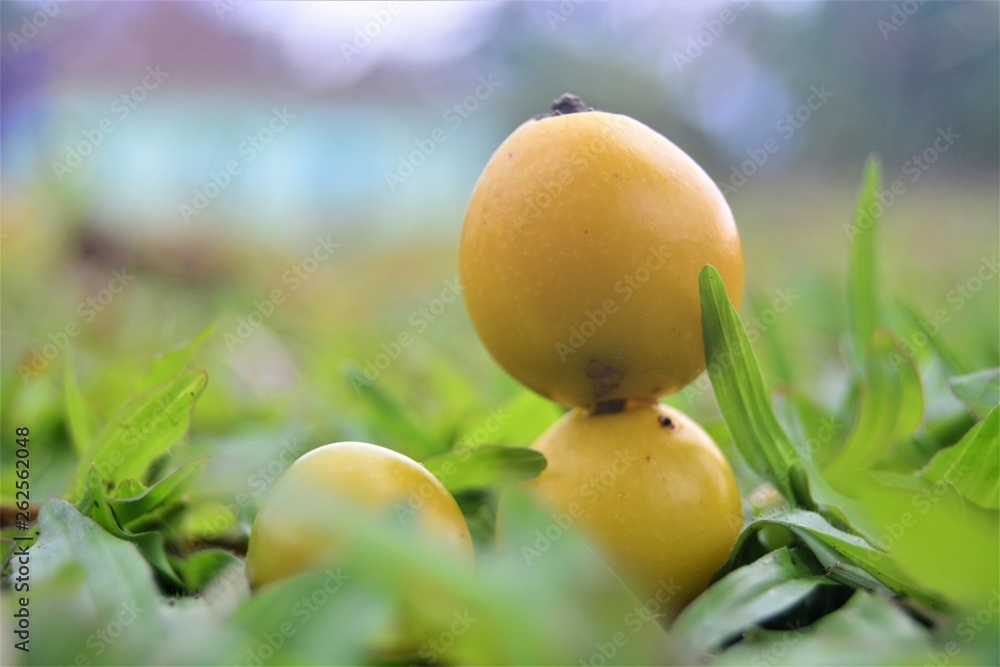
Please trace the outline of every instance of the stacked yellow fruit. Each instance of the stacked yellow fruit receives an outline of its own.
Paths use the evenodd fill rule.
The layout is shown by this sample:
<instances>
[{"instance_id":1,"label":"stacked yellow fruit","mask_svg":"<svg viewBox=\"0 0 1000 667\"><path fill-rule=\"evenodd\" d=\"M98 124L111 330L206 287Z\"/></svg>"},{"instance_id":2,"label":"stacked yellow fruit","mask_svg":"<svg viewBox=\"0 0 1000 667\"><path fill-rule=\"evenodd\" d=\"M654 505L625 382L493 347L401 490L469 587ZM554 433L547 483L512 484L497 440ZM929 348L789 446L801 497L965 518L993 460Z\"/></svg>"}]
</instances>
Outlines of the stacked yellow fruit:
<instances>
[{"instance_id":1,"label":"stacked yellow fruit","mask_svg":"<svg viewBox=\"0 0 1000 667\"><path fill-rule=\"evenodd\" d=\"M661 598L664 588L671 590L663 612L670 616L701 592L728 554L743 524L740 497L731 469L711 438L690 418L656 403L657 399L682 388L705 370L698 279L700 270L709 263L721 273L732 301L739 306L744 276L742 249L733 217L719 189L693 159L660 134L630 117L588 109L578 98L566 94L553 104L553 114L523 123L493 154L473 191L460 240L459 269L464 298L475 329L496 362L533 391L573 408L533 445L547 456L547 469L528 487L555 511L569 514L592 538L609 561L639 595ZM596 491L592 479L607 480Z\"/></svg>"}]
</instances>

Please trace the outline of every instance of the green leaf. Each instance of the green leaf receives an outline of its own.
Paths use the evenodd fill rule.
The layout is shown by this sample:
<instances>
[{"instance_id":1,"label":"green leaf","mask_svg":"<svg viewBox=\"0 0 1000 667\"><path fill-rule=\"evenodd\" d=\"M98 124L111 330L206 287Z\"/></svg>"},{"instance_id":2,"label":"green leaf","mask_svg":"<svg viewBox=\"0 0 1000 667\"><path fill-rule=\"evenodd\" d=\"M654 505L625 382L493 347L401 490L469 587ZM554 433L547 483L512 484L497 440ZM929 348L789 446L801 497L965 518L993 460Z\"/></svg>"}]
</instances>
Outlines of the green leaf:
<instances>
[{"instance_id":1,"label":"green leaf","mask_svg":"<svg viewBox=\"0 0 1000 667\"><path fill-rule=\"evenodd\" d=\"M346 372L346 378L373 410L379 427L383 429L394 439L395 449L417 460L441 452L444 446L415 423L410 411L396 398L367 378L359 371L350 367Z\"/></svg>"},{"instance_id":2,"label":"green leaf","mask_svg":"<svg viewBox=\"0 0 1000 667\"><path fill-rule=\"evenodd\" d=\"M997 548L997 513L984 511L964 502L951 483L943 482L932 484L915 475L878 475L870 473L846 473L837 479L837 487L854 498L865 514L866 520L861 526L868 541L881 547L921 589L972 610L984 608L993 592L1000 587L1000 552Z\"/></svg>"},{"instance_id":3,"label":"green leaf","mask_svg":"<svg viewBox=\"0 0 1000 667\"><path fill-rule=\"evenodd\" d=\"M972 427L959 443L938 452L921 473L922 477L930 482L947 482L953 485L963 497L983 508L994 510L1000 509L1000 407L994 407L983 421Z\"/></svg>"},{"instance_id":4,"label":"green leaf","mask_svg":"<svg viewBox=\"0 0 1000 667\"><path fill-rule=\"evenodd\" d=\"M829 465L829 471L866 470L885 458L894 446L912 434L920 424L923 414L923 395L919 375L911 360L904 356L895 337L889 331L881 329L873 333L867 349L863 384L856 416L846 440Z\"/></svg>"},{"instance_id":5,"label":"green leaf","mask_svg":"<svg viewBox=\"0 0 1000 667\"><path fill-rule=\"evenodd\" d=\"M139 394L161 384L166 383L188 369L192 359L198 351L203 343L214 334L218 323L212 322L191 340L166 352L154 360L149 372L139 385L138 392Z\"/></svg>"},{"instance_id":6,"label":"green leaf","mask_svg":"<svg viewBox=\"0 0 1000 667\"><path fill-rule=\"evenodd\" d=\"M817 571L800 551L781 548L746 566L731 572L710 588L685 609L673 625L670 634L678 651L678 664L695 664L702 653L715 652L729 640L738 636L748 629L802 602L819 587L835 585L833 581Z\"/></svg>"},{"instance_id":7,"label":"green leaf","mask_svg":"<svg viewBox=\"0 0 1000 667\"><path fill-rule=\"evenodd\" d=\"M67 356L64 375L63 390L67 423L71 442L77 454L81 455L86 451L92 440L96 427L93 415L88 408L79 387L75 366L74 356L71 351Z\"/></svg>"},{"instance_id":8,"label":"green leaf","mask_svg":"<svg viewBox=\"0 0 1000 667\"><path fill-rule=\"evenodd\" d=\"M772 483L779 492L792 502L807 509L814 508L805 479L801 457L776 419L768 394L765 388L758 363L737 313L728 297L721 277L714 267L706 266L701 272L699 280L701 295L703 332L707 367L716 398L730 433L740 452L755 472Z\"/></svg>"},{"instance_id":9,"label":"green leaf","mask_svg":"<svg viewBox=\"0 0 1000 667\"><path fill-rule=\"evenodd\" d=\"M746 639L720 655L714 665L791 665L797 667L809 665L859 665L922 664L927 661L931 648L929 632L898 606L880 596L858 591L842 608L822 618L812 626L789 631L763 630L752 631Z\"/></svg>"},{"instance_id":10,"label":"green leaf","mask_svg":"<svg viewBox=\"0 0 1000 667\"><path fill-rule=\"evenodd\" d=\"M85 494L89 472L92 466L109 482L114 484L128 478L141 478L151 463L176 443L188 430L192 408L208 382L205 371L193 370L182 373L170 382L159 386L131 400L116 412L100 432L79 462L64 489L63 496L71 500L77 500Z\"/></svg>"},{"instance_id":11,"label":"green leaf","mask_svg":"<svg viewBox=\"0 0 1000 667\"><path fill-rule=\"evenodd\" d=\"M121 525L125 527L163 508L167 507L179 501L189 484L201 474L207 465L210 457L202 456L188 461L148 489L143 489L141 493L126 497L109 498L109 503Z\"/></svg>"},{"instance_id":12,"label":"green leaf","mask_svg":"<svg viewBox=\"0 0 1000 667\"><path fill-rule=\"evenodd\" d=\"M949 385L953 392L968 408L973 415L981 419L983 418L1000 403L1000 368L992 368L957 377L950 378Z\"/></svg>"},{"instance_id":13,"label":"green leaf","mask_svg":"<svg viewBox=\"0 0 1000 667\"><path fill-rule=\"evenodd\" d=\"M876 255L876 237L880 219L879 211L882 207L877 198L881 184L881 165L873 154L866 162L852 225L847 229L851 247L847 290L852 348L856 370L862 368L866 346L872 335L880 323L880 305L877 289L879 284Z\"/></svg>"},{"instance_id":14,"label":"green leaf","mask_svg":"<svg viewBox=\"0 0 1000 667\"><path fill-rule=\"evenodd\" d=\"M161 579L171 586L183 591L184 584L173 568L166 554L164 538L161 533L153 531L134 533L123 528L116 517L104 493L102 480L95 469L91 469L89 477L89 492L85 500L81 505L87 516L95 521L114 537L134 543Z\"/></svg>"},{"instance_id":15,"label":"green leaf","mask_svg":"<svg viewBox=\"0 0 1000 667\"><path fill-rule=\"evenodd\" d=\"M472 489L488 487L500 487L532 479L538 475L545 468L546 462L544 455L537 451L519 447L506 447L494 445L486 445L480 447L459 449L427 459L421 463L453 494Z\"/></svg>"},{"instance_id":16,"label":"green leaf","mask_svg":"<svg viewBox=\"0 0 1000 667\"><path fill-rule=\"evenodd\" d=\"M810 550L826 569L826 574L832 579L846 585L882 593L913 597L926 602L933 602L892 559L859 536L851 534L832 525L818 513L799 510L793 510L770 517L758 519L745 528L734 546L729 558L716 575L718 577L745 565L760 555L755 546L753 538L770 527L780 527L789 531Z\"/></svg>"},{"instance_id":17,"label":"green leaf","mask_svg":"<svg viewBox=\"0 0 1000 667\"><path fill-rule=\"evenodd\" d=\"M41 583L54 576L69 563L79 564L85 571L84 583L87 595L93 607L100 608L119 605L123 601L136 601L140 607L151 608L156 600L155 587L149 566L133 545L112 536L91 519L84 516L64 500L55 499L42 506L39 516L39 539L30 550L32 584Z\"/></svg>"}]
</instances>

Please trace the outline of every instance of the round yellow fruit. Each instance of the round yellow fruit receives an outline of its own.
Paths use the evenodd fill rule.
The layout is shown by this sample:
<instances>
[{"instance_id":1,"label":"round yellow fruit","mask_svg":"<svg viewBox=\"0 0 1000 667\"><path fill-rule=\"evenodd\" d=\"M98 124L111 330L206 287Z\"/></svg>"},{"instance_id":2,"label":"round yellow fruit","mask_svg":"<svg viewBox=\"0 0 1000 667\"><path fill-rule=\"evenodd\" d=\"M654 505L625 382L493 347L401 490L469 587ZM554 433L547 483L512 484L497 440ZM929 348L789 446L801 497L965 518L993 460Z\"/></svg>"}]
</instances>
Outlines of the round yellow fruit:
<instances>
[{"instance_id":1,"label":"round yellow fruit","mask_svg":"<svg viewBox=\"0 0 1000 667\"><path fill-rule=\"evenodd\" d=\"M367 443L341 442L320 447L303 455L284 472L261 507L252 527L247 554L247 573L251 583L256 587L307 571L322 570L341 564L350 547L350 538L335 527L337 522L325 523L321 520L331 512L351 511L354 521L399 520L401 529L410 529L421 543L461 562L472 564L474 557L469 531L456 501L433 475L417 462L395 451Z\"/></svg>"},{"instance_id":2,"label":"round yellow fruit","mask_svg":"<svg viewBox=\"0 0 1000 667\"><path fill-rule=\"evenodd\" d=\"M697 276L706 263L716 267L724 279L730 299L739 307L744 279L742 249L732 214L716 184L686 153L657 132L630 117L596 111L583 111L530 120L515 130L494 153L474 188L464 222L459 249L460 282L472 323L489 352L504 369L535 392L567 405L588 406L611 399L654 399L680 389L705 370Z\"/></svg>"},{"instance_id":3,"label":"round yellow fruit","mask_svg":"<svg viewBox=\"0 0 1000 667\"><path fill-rule=\"evenodd\" d=\"M571 530L580 528L641 600L657 599L660 612L669 619L705 589L715 571L723 564L744 524L739 490L728 463L709 435L683 413L669 407L646 405L611 414L589 415L577 408L569 412L540 437L532 447L544 454L548 463L542 474L527 485L530 492L567 523L567 515L572 522Z\"/></svg>"}]
</instances>

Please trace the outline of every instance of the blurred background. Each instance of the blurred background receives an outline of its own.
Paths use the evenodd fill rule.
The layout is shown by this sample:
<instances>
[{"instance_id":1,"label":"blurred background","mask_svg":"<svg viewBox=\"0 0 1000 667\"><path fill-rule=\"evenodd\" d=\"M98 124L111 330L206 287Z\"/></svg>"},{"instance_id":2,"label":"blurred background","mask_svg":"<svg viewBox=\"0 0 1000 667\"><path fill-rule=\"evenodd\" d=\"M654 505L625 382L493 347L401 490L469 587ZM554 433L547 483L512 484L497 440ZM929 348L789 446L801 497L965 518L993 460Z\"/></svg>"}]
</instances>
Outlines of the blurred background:
<instances>
[{"instance_id":1,"label":"blurred background","mask_svg":"<svg viewBox=\"0 0 1000 667\"><path fill-rule=\"evenodd\" d=\"M4 430L15 421L43 424L52 447L50 482L36 481L41 500L57 492L72 460L58 464L68 428L59 417L67 374L82 387L98 425L135 391L152 358L217 323L199 358L211 380L196 412L192 446L217 453L203 488L225 498L224 476L244 485L258 452L295 438L300 450L351 435L393 445L400 436L365 418L348 373L354 368L435 425L446 442L483 424L491 408L521 391L490 362L468 323L460 300L449 306L464 208L477 176L493 151L513 129L569 90L596 108L631 115L664 134L695 158L726 193L744 239L749 288L743 314L766 358L768 342L784 347L795 369L764 363L770 381L793 381L823 405L835 404L843 372L839 348L846 307L842 286L855 196L865 157L878 153L885 171L884 293L948 316L941 333L979 363L996 365L998 202L998 4L985 2L440 2L48 2L0 3L2 24L2 361ZM715 419L710 393L702 389L674 398L708 423ZM540 429L554 417L541 400L537 420Z\"/></svg>"}]
</instances>

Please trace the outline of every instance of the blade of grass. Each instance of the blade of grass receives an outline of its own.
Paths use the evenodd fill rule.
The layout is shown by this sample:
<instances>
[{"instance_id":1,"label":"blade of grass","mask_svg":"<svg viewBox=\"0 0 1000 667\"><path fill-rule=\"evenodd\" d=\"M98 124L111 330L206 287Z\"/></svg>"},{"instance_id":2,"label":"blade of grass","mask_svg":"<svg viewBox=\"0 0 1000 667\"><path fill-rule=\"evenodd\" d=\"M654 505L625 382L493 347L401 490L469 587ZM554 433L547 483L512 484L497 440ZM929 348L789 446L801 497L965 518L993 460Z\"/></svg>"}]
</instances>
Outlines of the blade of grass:
<instances>
[{"instance_id":1,"label":"blade of grass","mask_svg":"<svg viewBox=\"0 0 1000 667\"><path fill-rule=\"evenodd\" d=\"M851 245L847 290L852 353L855 371L860 371L863 366L866 345L880 322L880 306L877 288L879 284L876 254L876 244L881 208L877 198L881 183L881 165L873 154L866 162L852 225L848 228Z\"/></svg>"}]
</instances>

